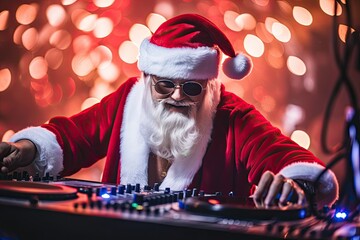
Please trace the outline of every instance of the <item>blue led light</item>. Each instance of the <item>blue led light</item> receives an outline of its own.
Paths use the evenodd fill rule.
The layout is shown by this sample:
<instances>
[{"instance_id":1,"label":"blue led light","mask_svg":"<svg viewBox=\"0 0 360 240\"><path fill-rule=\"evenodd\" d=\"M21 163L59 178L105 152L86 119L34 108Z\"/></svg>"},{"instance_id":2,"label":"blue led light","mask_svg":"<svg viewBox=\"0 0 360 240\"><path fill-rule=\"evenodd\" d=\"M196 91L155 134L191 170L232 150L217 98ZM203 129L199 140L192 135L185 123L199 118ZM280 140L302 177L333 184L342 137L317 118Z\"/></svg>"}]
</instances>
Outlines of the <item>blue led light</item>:
<instances>
[{"instance_id":1,"label":"blue led light","mask_svg":"<svg viewBox=\"0 0 360 240\"><path fill-rule=\"evenodd\" d=\"M305 218L306 216L306 211L305 210L301 210L299 213L300 218Z\"/></svg>"},{"instance_id":2,"label":"blue led light","mask_svg":"<svg viewBox=\"0 0 360 240\"><path fill-rule=\"evenodd\" d=\"M336 218L338 219L342 219L342 220L346 219L347 215L347 213L343 212L337 212L335 215Z\"/></svg>"},{"instance_id":3,"label":"blue led light","mask_svg":"<svg viewBox=\"0 0 360 240\"><path fill-rule=\"evenodd\" d=\"M111 196L107 193L105 193L100 196L105 199L111 198L109 197Z\"/></svg>"}]
</instances>

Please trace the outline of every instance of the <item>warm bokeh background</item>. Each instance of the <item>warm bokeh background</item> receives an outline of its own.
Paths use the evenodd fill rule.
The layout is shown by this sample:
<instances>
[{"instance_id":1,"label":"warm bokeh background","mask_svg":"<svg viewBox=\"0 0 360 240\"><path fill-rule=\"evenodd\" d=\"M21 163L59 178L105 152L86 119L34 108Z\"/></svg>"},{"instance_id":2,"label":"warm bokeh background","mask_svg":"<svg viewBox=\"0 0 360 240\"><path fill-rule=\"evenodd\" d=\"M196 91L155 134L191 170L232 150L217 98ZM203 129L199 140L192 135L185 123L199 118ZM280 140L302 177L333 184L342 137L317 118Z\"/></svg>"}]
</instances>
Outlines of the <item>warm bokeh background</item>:
<instances>
[{"instance_id":1,"label":"warm bokeh background","mask_svg":"<svg viewBox=\"0 0 360 240\"><path fill-rule=\"evenodd\" d=\"M28 126L40 125L55 115L71 115L93 104L115 89L130 76L139 75L136 65L139 45L142 39L150 35L165 20L181 13L198 13L208 18L217 24L231 40L236 51L245 53L253 57L254 67L252 74L241 81L233 81L219 74L227 88L254 105L276 126L286 134L321 158L327 163L333 158L333 154L325 154L321 146L320 134L323 127L324 113L340 71L335 62L334 49L342 54L347 41L345 33L358 33L360 26L359 16L360 8L360 1L339 1L337 9L337 23L333 25L334 13L334 0L200 0L133 0L0 0L0 139L7 140L12 133ZM343 88L337 97L327 131L326 144L331 147L342 142L346 108L349 104L348 92ZM356 93L360 92L359 76L360 62L359 45L352 55L351 62L347 71ZM100 180L103 161L95 166L78 173L75 177L93 180ZM344 161L335 167L334 171L341 181L344 176ZM350 6L352 23L347 20L347 6Z\"/></svg>"}]
</instances>

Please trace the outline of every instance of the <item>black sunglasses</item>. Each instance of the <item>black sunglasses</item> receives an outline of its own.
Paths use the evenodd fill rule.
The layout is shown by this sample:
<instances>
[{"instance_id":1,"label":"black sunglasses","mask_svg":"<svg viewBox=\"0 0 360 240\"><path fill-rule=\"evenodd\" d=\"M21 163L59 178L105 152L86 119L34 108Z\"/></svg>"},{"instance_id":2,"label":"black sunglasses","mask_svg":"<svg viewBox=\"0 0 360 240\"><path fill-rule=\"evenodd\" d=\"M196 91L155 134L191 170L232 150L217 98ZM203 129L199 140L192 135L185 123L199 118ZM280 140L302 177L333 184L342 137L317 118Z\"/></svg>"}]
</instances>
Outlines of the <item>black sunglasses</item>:
<instances>
[{"instance_id":1,"label":"black sunglasses","mask_svg":"<svg viewBox=\"0 0 360 240\"><path fill-rule=\"evenodd\" d=\"M152 84L157 92L164 95L169 95L173 93L177 87L181 87L183 92L188 96L193 97L198 95L202 93L202 91L206 89L200 83L192 81L185 82L180 84L176 84L170 80L164 79L160 79L154 84Z\"/></svg>"}]
</instances>

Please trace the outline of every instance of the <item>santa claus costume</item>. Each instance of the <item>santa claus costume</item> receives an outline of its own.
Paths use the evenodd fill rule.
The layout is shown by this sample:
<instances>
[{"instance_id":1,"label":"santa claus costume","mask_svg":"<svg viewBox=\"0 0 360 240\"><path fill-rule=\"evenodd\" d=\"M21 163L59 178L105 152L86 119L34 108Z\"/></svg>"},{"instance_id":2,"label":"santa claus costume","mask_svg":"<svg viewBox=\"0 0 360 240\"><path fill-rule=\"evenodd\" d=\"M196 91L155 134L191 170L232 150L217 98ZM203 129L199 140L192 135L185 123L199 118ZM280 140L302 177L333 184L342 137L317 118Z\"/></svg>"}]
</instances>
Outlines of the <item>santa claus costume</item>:
<instances>
[{"instance_id":1,"label":"santa claus costume","mask_svg":"<svg viewBox=\"0 0 360 240\"><path fill-rule=\"evenodd\" d=\"M226 91L217 78L219 69L221 52L228 56L222 65L224 73L234 79L241 79L250 72L252 65L248 57L242 54L236 54L231 44L224 34L212 23L199 15L191 14L184 14L168 20L160 26L151 38L144 40L141 46L138 66L142 72L164 78L189 80L190 79L216 81L217 88L204 100L212 102L213 109L208 116L203 117L200 125L201 137L190 155L174 159L160 188L169 187L173 190L182 190L186 188L195 188L209 192L232 192L237 195L248 196L264 172L268 170L282 174L288 178L314 181L317 176L324 168L324 163L307 150L301 147L284 135L268 121L252 106L234 94ZM144 92L149 90L143 80L131 78L119 87L116 91L102 99L101 102L71 117L56 117L39 127L29 127L15 134L10 141L29 139L37 146L37 157L32 166L32 172L66 176L73 174L82 168L88 167L106 156L106 160L102 178L102 182L118 184L138 183L148 185L148 163L151 150L142 132L144 117ZM333 203L338 194L338 185L334 174L329 170L321 179L317 198L324 203Z\"/></svg>"}]
</instances>

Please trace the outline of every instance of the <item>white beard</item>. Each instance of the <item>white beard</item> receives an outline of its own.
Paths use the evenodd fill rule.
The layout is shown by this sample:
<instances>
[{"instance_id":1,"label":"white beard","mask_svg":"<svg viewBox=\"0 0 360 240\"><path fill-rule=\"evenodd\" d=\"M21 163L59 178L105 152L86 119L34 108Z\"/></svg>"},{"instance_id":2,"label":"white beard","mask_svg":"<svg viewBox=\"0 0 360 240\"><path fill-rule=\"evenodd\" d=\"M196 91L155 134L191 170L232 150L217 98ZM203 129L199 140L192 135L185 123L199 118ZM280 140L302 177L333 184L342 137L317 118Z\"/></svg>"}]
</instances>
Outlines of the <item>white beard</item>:
<instances>
[{"instance_id":1,"label":"white beard","mask_svg":"<svg viewBox=\"0 0 360 240\"><path fill-rule=\"evenodd\" d=\"M141 133L153 153L172 162L176 159L184 158L192 154L196 149L196 144L199 140L203 130L198 126L202 126L202 119L212 119L214 108L212 101L203 101L200 105L192 102L184 102L176 103L170 99L162 100L155 102L152 98L150 89L151 87L151 80L149 77L145 79L145 91L143 101L143 114L145 115L140 118ZM168 111L164 105L167 103L189 106L189 111L187 115L181 113ZM212 88L206 88L211 91Z\"/></svg>"},{"instance_id":2,"label":"white beard","mask_svg":"<svg viewBox=\"0 0 360 240\"><path fill-rule=\"evenodd\" d=\"M195 145L199 138L199 130L196 124L197 106L193 103L186 102L176 103L170 99L162 100L155 102L152 98L151 91L145 91L143 106L143 111L144 115L141 119L141 127L142 133L152 152L157 155L172 162L174 159L188 156L193 150ZM189 108L188 116L181 113L168 111L165 107L165 103L180 104ZM151 89L150 88L151 79L146 79L146 83L145 90Z\"/></svg>"},{"instance_id":3,"label":"white beard","mask_svg":"<svg viewBox=\"0 0 360 240\"><path fill-rule=\"evenodd\" d=\"M151 94L151 85L150 79L141 79L129 94L124 112L124 117L121 132L121 146L120 150L121 158L121 182L126 183L133 183L148 184L148 160L150 151L171 161L172 163L160 187L169 187L174 190L182 190L190 184L200 167L207 148L208 143L211 139L213 120L217 106L220 100L220 81L214 80L208 81L205 94L203 100L198 105L189 108L191 109L187 115L172 112L168 113L167 109L162 109L159 103L154 103ZM167 114L166 121L162 117Z\"/></svg>"}]
</instances>

